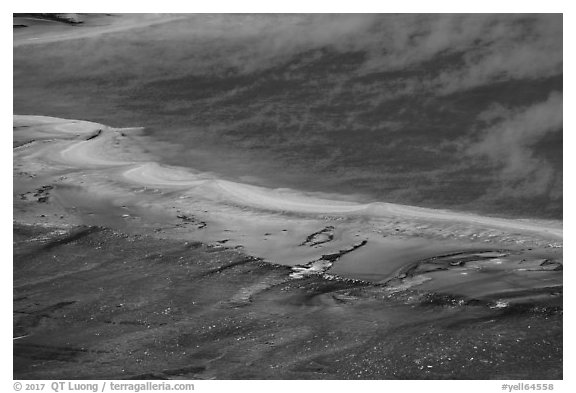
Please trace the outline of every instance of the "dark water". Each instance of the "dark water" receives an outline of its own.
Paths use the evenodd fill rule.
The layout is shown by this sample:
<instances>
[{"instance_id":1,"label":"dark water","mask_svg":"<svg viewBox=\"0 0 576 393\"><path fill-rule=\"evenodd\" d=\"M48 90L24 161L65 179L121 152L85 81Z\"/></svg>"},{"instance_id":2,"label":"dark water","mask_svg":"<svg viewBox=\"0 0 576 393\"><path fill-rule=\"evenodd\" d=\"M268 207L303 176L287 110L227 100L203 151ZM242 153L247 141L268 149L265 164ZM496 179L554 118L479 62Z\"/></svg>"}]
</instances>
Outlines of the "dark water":
<instances>
[{"instance_id":1,"label":"dark water","mask_svg":"<svg viewBox=\"0 0 576 393\"><path fill-rule=\"evenodd\" d=\"M354 195L366 201L377 200L517 217L562 218L562 16L551 15L515 16L405 16L207 15L147 28L86 39L14 49L14 112L86 119L116 126L144 126L156 142L148 147L167 163L213 171L227 178L271 186Z\"/></svg>"}]
</instances>

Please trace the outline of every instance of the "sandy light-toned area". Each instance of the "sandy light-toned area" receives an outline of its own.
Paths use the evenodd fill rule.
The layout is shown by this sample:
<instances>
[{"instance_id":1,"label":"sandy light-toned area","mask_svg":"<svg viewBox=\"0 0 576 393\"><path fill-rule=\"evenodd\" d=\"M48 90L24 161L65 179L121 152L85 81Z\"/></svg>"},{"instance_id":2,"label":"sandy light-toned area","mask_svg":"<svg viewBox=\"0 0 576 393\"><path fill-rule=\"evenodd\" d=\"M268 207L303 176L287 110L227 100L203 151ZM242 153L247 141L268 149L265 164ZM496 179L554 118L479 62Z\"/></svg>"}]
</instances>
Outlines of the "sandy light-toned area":
<instances>
[{"instance_id":1,"label":"sandy light-toned area","mask_svg":"<svg viewBox=\"0 0 576 393\"><path fill-rule=\"evenodd\" d=\"M269 262L292 266L294 278L309 274L334 274L384 283L394 278L405 265L428 258L468 250L512 250L504 257L530 259L527 253L537 249L562 261L562 222L505 219L386 203L361 204L320 195L305 193L287 189L271 189L220 179L213 174L159 164L156 158L144 152L140 128L117 129L95 123L38 116L16 116L14 120L14 142L20 145L14 149L15 190L24 200L26 188L54 185L41 209L50 205L55 211L51 217L28 207L15 214L20 222L55 224L80 223L113 227L138 233L152 233L158 237L196 241L238 249ZM529 285L543 286L558 285L562 275L557 274ZM454 285L470 272L449 278ZM423 285L423 280L412 280L409 285ZM534 263L542 260L541 255L533 258ZM521 266L514 274L524 274ZM508 268L498 274L511 274Z\"/></svg>"}]
</instances>

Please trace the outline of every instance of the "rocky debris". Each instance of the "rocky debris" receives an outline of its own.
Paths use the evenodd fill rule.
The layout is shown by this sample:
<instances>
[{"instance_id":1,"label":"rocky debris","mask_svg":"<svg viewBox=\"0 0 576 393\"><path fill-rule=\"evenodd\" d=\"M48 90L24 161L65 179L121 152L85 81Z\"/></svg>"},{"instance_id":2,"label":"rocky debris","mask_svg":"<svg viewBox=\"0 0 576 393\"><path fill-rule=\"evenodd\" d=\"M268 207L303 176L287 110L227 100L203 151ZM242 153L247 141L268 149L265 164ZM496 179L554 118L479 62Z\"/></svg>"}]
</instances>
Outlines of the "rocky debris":
<instances>
[{"instance_id":1,"label":"rocky debris","mask_svg":"<svg viewBox=\"0 0 576 393\"><path fill-rule=\"evenodd\" d=\"M344 255L353 251L367 244L367 240L364 240L357 244L356 244L349 248L339 251L335 253L322 255L320 259L312 261L304 265L297 265L291 268L293 271L290 275L291 278L302 278L308 275L321 275L331 268L335 261Z\"/></svg>"},{"instance_id":2,"label":"rocky debris","mask_svg":"<svg viewBox=\"0 0 576 393\"><path fill-rule=\"evenodd\" d=\"M187 215L183 214L178 214L176 217L182 220L184 224L178 224L175 226L181 226L189 224L196 224L197 228L198 229L202 229L206 227L207 225L208 224L204 221L199 221L195 218L192 216Z\"/></svg>"},{"instance_id":3,"label":"rocky debris","mask_svg":"<svg viewBox=\"0 0 576 393\"><path fill-rule=\"evenodd\" d=\"M72 230L66 230L56 229L43 234L39 236L31 236L28 240L28 242L41 243L36 245L27 247L26 251L20 254L26 256L33 255L41 251L48 251L56 247L68 244L74 243L93 234L101 232L105 230L104 228L96 226L79 226ZM46 215L40 215L44 217Z\"/></svg>"},{"instance_id":4,"label":"rocky debris","mask_svg":"<svg viewBox=\"0 0 576 393\"><path fill-rule=\"evenodd\" d=\"M304 242L299 245L302 246L308 246L312 247L320 245L329 242L333 240L334 236L335 226L327 226L321 230L314 233L308 236Z\"/></svg>"},{"instance_id":5,"label":"rocky debris","mask_svg":"<svg viewBox=\"0 0 576 393\"><path fill-rule=\"evenodd\" d=\"M19 195L21 200L28 200L28 196L32 193L32 196L37 198L37 202L42 203L48 202L50 193L49 191L53 189L54 187L50 185L44 185L33 192L29 191L30 192L20 193Z\"/></svg>"},{"instance_id":6,"label":"rocky debris","mask_svg":"<svg viewBox=\"0 0 576 393\"><path fill-rule=\"evenodd\" d=\"M183 221L182 222L181 224L176 224L177 227L182 227L189 224L194 224L196 225L196 229L202 229L209 225L204 221L198 221L195 217L184 214L179 214L175 216ZM227 240L223 242L224 244Z\"/></svg>"},{"instance_id":7,"label":"rocky debris","mask_svg":"<svg viewBox=\"0 0 576 393\"><path fill-rule=\"evenodd\" d=\"M34 196L37 197L43 194L46 195L50 194L49 193L48 191L53 189L54 187L50 185L44 185L36 190L36 194L35 192Z\"/></svg>"},{"instance_id":8,"label":"rocky debris","mask_svg":"<svg viewBox=\"0 0 576 393\"><path fill-rule=\"evenodd\" d=\"M337 253L322 255L322 259L333 263L334 262L342 256L355 250L367 244L367 240L364 240L359 243L352 246L351 248L338 251Z\"/></svg>"}]
</instances>

